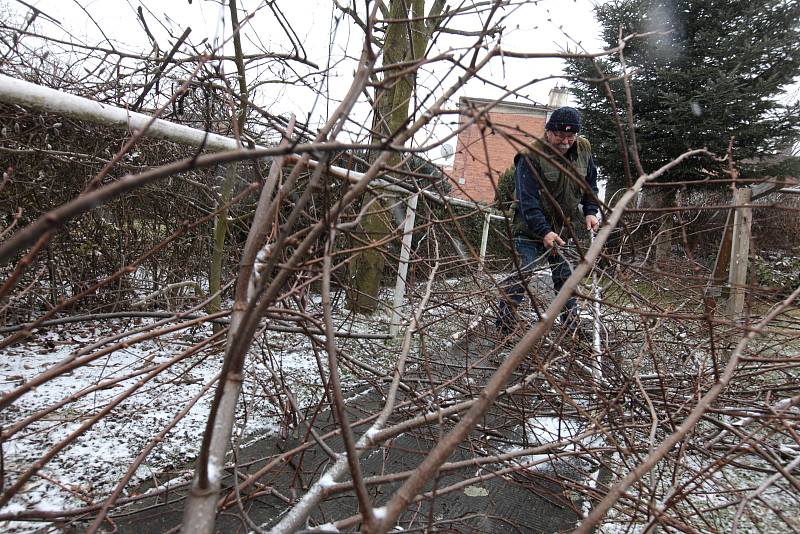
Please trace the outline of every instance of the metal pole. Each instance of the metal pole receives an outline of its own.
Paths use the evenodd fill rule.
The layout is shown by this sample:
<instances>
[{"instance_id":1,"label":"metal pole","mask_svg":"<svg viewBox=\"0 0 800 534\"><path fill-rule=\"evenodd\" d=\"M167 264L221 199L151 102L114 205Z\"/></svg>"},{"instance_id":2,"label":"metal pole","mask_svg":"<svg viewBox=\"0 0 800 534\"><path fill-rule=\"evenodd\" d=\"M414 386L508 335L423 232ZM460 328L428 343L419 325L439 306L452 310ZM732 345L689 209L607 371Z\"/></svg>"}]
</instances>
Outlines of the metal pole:
<instances>
[{"instance_id":1,"label":"metal pole","mask_svg":"<svg viewBox=\"0 0 800 534\"><path fill-rule=\"evenodd\" d=\"M13 104L58 114L75 119L125 130L141 130L146 128L145 136L153 138L163 139L189 146L202 148L210 151L243 150L242 146L234 139L160 119L155 119L151 116L114 106L0 74L0 103ZM442 196L434 192L423 190L421 194L437 202L470 208L485 209L485 205L452 197ZM353 183L363 178L363 174L352 170L325 164L325 173ZM408 194L409 190L379 179L374 179L371 185L387 190ZM298 154L285 154L286 159L296 162L299 158ZM313 159L306 163L311 167L316 167L319 163ZM265 149L270 147L255 145L255 149Z\"/></svg>"},{"instance_id":2,"label":"metal pole","mask_svg":"<svg viewBox=\"0 0 800 534\"><path fill-rule=\"evenodd\" d=\"M490 222L492 215L488 210L485 214L482 232L482 239L480 249L479 270L483 270L487 246L489 228L490 226Z\"/></svg>"},{"instance_id":3,"label":"metal pole","mask_svg":"<svg viewBox=\"0 0 800 534\"><path fill-rule=\"evenodd\" d=\"M592 268L592 288L593 296L595 300L594 305L593 338L593 347L595 360L592 372L594 378L599 381L603 379L601 364L601 318L600 291L597 273L597 268ZM596 232L591 230L591 242L594 243Z\"/></svg>"},{"instance_id":4,"label":"metal pole","mask_svg":"<svg viewBox=\"0 0 800 534\"><path fill-rule=\"evenodd\" d=\"M62 115L75 119L125 130L146 130L144 135L151 138L163 139L189 146L215 151L235 150L243 148L235 139L157 118L99 102L0 74L0 102L28 107ZM337 177L356 182L363 177L362 173L334 166L326 166L326 172ZM386 188L406 193L408 190L387 184ZM296 161L299 157L294 154L287 154L285 158ZM319 163L312 159L307 165L314 167ZM269 148L257 144L254 149L264 149ZM376 179L376 185L386 183Z\"/></svg>"},{"instance_id":5,"label":"metal pole","mask_svg":"<svg viewBox=\"0 0 800 534\"><path fill-rule=\"evenodd\" d=\"M401 319L401 315L399 311L402 305L405 293L406 279L408 268L408 264L410 256L412 239L419 193L415 193L408 201L403 234L398 272L394 293L394 297L389 332L391 336L396 336L399 331L399 327Z\"/></svg>"}]
</instances>

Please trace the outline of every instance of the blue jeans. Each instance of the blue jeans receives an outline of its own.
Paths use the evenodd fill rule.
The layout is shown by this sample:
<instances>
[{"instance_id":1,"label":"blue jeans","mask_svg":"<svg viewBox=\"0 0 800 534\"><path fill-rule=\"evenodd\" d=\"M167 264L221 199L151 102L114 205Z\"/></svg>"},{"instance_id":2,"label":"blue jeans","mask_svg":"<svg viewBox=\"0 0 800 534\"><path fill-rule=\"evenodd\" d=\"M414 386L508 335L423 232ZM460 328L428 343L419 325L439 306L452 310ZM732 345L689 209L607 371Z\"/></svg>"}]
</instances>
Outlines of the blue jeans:
<instances>
[{"instance_id":1,"label":"blue jeans","mask_svg":"<svg viewBox=\"0 0 800 534\"><path fill-rule=\"evenodd\" d=\"M501 293L498 305L499 313L495 325L502 330L511 330L516 323L516 309L525 297L528 283L538 261L546 257L549 263L552 275L553 287L556 293L560 291L566 281L572 273L572 267L560 254L552 255L542 242L520 237L514 237L514 247L520 261L520 270L508 277L499 284ZM574 327L576 322L577 306L575 298L571 296L560 315L562 323Z\"/></svg>"}]
</instances>

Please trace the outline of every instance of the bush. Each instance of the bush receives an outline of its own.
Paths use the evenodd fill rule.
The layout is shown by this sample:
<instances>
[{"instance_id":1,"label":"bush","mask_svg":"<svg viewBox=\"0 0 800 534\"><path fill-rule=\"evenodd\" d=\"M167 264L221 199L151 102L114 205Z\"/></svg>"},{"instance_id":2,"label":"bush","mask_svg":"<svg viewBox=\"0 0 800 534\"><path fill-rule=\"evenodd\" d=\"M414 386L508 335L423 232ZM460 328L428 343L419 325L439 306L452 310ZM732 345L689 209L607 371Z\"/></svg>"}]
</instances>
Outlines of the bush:
<instances>
[{"instance_id":1,"label":"bush","mask_svg":"<svg viewBox=\"0 0 800 534\"><path fill-rule=\"evenodd\" d=\"M776 294L782 297L786 296L800 284L800 257L786 254L779 252L765 252L755 258L754 265L755 271L759 285L774 290Z\"/></svg>"}]
</instances>

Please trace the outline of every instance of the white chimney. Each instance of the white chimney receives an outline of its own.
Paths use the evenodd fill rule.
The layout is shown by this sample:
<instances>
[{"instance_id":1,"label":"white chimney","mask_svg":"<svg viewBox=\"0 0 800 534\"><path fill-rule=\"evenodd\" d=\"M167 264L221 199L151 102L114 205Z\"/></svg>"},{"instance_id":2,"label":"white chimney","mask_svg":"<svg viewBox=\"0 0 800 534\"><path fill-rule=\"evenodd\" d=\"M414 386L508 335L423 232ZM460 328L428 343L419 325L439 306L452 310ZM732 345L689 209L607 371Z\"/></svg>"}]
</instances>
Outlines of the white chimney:
<instances>
[{"instance_id":1,"label":"white chimney","mask_svg":"<svg viewBox=\"0 0 800 534\"><path fill-rule=\"evenodd\" d=\"M549 93L547 106L552 109L559 108L568 105L569 95L569 91L567 87L560 86L556 86L551 89Z\"/></svg>"}]
</instances>

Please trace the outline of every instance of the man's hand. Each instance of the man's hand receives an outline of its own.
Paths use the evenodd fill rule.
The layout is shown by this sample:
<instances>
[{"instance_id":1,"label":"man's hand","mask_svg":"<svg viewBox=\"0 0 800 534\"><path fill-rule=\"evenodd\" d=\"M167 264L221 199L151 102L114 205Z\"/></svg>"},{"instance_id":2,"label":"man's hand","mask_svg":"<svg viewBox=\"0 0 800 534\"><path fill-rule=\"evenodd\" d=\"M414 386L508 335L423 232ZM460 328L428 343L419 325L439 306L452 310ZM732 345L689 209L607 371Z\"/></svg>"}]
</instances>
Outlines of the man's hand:
<instances>
[{"instance_id":1,"label":"man's hand","mask_svg":"<svg viewBox=\"0 0 800 534\"><path fill-rule=\"evenodd\" d=\"M599 227L599 222L598 218L594 215L587 215L585 218L587 230L590 230L596 232Z\"/></svg>"},{"instance_id":2,"label":"man's hand","mask_svg":"<svg viewBox=\"0 0 800 534\"><path fill-rule=\"evenodd\" d=\"M543 237L543 243L548 249L552 249L556 246L561 246L565 245L565 243L556 232L551 231Z\"/></svg>"}]
</instances>

